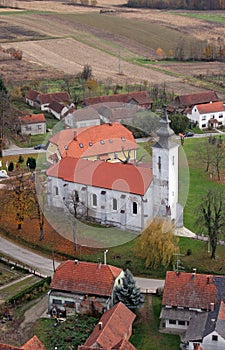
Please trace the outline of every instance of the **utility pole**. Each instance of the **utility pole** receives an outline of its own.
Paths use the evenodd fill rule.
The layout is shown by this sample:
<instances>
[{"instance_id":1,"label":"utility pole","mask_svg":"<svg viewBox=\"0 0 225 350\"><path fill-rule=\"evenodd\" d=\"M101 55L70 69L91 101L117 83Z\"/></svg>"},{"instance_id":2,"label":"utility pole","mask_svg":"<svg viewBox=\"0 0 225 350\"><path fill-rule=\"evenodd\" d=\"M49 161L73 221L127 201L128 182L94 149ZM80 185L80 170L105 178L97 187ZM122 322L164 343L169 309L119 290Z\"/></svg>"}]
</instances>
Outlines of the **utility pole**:
<instances>
[{"instance_id":1,"label":"utility pole","mask_svg":"<svg viewBox=\"0 0 225 350\"><path fill-rule=\"evenodd\" d=\"M180 265L181 262L179 258L185 255L183 254L174 254L176 257L176 267L173 269L177 272L180 272L178 271L183 269L185 268Z\"/></svg>"},{"instance_id":2,"label":"utility pole","mask_svg":"<svg viewBox=\"0 0 225 350\"><path fill-rule=\"evenodd\" d=\"M118 49L118 72L119 76L121 73L121 69L120 56L120 46Z\"/></svg>"}]
</instances>

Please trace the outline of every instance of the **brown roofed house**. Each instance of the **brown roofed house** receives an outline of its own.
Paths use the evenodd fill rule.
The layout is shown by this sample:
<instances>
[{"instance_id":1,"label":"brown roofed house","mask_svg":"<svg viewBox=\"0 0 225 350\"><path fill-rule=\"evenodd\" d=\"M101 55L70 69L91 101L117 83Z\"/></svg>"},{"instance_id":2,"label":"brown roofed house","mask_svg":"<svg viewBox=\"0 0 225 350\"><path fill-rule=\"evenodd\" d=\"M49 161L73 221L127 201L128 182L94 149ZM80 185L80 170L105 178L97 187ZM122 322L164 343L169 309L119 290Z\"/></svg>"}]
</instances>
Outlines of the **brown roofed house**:
<instances>
[{"instance_id":1,"label":"brown roofed house","mask_svg":"<svg viewBox=\"0 0 225 350\"><path fill-rule=\"evenodd\" d=\"M0 344L0 350L46 350L45 346L43 344L38 338L37 336L34 336L30 339L24 344L20 347L15 347L10 345L4 344Z\"/></svg>"},{"instance_id":2,"label":"brown roofed house","mask_svg":"<svg viewBox=\"0 0 225 350\"><path fill-rule=\"evenodd\" d=\"M135 314L126 307L123 303L119 302L119 303L115 305L109 310L104 313L98 323L95 327L92 333L86 341L84 346L79 346L77 350L95 349L120 350L135 350L135 347L128 341L132 333L132 324L135 318Z\"/></svg>"},{"instance_id":3,"label":"brown roofed house","mask_svg":"<svg viewBox=\"0 0 225 350\"><path fill-rule=\"evenodd\" d=\"M114 266L97 263L86 262L75 260L76 261L68 260L59 265L55 272L50 286L49 301L50 308L56 305L67 305L73 308L77 313L81 313L81 304L83 300L90 301L90 307L96 303L99 311L99 302L102 306L102 312L112 307L114 290L115 286L122 281L124 274L123 270Z\"/></svg>"}]
</instances>

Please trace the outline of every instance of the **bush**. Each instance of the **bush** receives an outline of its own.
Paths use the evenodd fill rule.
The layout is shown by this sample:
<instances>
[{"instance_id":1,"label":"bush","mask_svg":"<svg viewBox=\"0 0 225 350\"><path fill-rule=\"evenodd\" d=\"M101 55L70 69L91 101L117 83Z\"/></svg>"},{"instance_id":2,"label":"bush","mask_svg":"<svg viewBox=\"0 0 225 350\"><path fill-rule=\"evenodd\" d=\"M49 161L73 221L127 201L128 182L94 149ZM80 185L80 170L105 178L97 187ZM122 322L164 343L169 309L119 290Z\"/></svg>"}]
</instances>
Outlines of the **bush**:
<instances>
[{"instance_id":1,"label":"bush","mask_svg":"<svg viewBox=\"0 0 225 350\"><path fill-rule=\"evenodd\" d=\"M187 249L186 255L189 256L192 254L192 250L191 249Z\"/></svg>"}]
</instances>

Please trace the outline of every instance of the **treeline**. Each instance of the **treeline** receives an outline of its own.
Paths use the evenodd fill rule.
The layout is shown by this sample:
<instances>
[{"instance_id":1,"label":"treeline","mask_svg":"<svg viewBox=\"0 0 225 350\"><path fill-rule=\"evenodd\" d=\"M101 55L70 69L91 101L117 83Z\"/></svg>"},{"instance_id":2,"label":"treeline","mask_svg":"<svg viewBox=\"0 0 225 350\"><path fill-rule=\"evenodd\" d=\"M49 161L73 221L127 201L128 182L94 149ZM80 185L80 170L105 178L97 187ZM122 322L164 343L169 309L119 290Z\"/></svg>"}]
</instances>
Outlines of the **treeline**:
<instances>
[{"instance_id":1,"label":"treeline","mask_svg":"<svg viewBox=\"0 0 225 350\"><path fill-rule=\"evenodd\" d=\"M224 10L225 8L225 0L128 0L127 6L132 7L151 8L162 9L176 9L197 10Z\"/></svg>"}]
</instances>

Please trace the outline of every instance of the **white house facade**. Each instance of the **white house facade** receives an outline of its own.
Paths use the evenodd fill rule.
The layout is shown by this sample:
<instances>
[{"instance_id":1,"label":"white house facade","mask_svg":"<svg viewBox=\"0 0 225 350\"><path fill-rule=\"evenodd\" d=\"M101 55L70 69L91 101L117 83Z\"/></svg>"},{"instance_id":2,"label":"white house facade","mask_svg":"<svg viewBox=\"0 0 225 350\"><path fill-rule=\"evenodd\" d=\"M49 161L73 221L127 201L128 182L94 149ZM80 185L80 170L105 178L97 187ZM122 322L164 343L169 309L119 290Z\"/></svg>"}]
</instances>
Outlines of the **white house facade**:
<instances>
[{"instance_id":1,"label":"white house facade","mask_svg":"<svg viewBox=\"0 0 225 350\"><path fill-rule=\"evenodd\" d=\"M220 102L211 102L211 103L195 105L192 109L187 112L187 116L192 123L196 125L201 129L210 128L216 128L222 125L225 125L225 106L224 106L222 101L218 101Z\"/></svg>"}]
</instances>

